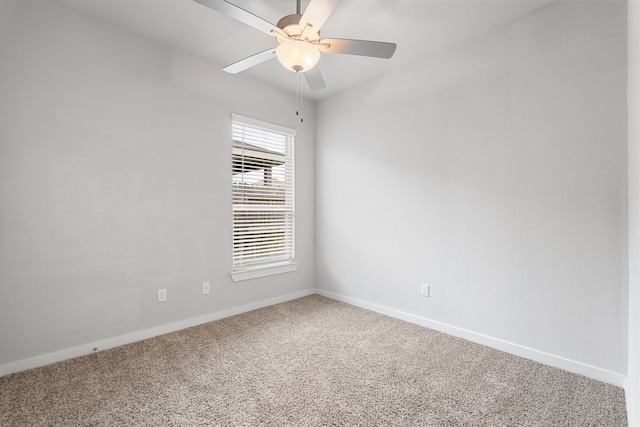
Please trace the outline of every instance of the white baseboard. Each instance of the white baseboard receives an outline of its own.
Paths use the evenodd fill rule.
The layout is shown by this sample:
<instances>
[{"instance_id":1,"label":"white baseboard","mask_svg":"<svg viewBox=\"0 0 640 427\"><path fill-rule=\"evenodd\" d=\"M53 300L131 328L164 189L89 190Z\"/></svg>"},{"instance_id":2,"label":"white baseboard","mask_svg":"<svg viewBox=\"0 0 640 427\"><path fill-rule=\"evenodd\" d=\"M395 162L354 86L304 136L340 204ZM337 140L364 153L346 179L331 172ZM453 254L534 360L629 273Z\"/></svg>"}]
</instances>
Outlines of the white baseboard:
<instances>
[{"instance_id":1,"label":"white baseboard","mask_svg":"<svg viewBox=\"0 0 640 427\"><path fill-rule=\"evenodd\" d=\"M382 314L432 329L512 354L544 364L575 373L624 388L626 376L622 374L610 371L558 356L488 336L408 313L327 291L318 289L317 294Z\"/></svg>"},{"instance_id":2,"label":"white baseboard","mask_svg":"<svg viewBox=\"0 0 640 427\"><path fill-rule=\"evenodd\" d=\"M0 366L0 377L14 373L93 353L95 348L101 351L213 321L317 293L323 296L442 332L512 354L582 375L627 389L625 375L589 365L474 332L397 310L320 289L309 289L284 295L229 309L161 326L103 340L6 364Z\"/></svg>"},{"instance_id":3,"label":"white baseboard","mask_svg":"<svg viewBox=\"0 0 640 427\"><path fill-rule=\"evenodd\" d=\"M66 360L131 343L202 324L266 307L317 293L316 289L309 289L288 294L209 314L128 334L86 344L6 364L0 366L0 377L14 373Z\"/></svg>"}]
</instances>

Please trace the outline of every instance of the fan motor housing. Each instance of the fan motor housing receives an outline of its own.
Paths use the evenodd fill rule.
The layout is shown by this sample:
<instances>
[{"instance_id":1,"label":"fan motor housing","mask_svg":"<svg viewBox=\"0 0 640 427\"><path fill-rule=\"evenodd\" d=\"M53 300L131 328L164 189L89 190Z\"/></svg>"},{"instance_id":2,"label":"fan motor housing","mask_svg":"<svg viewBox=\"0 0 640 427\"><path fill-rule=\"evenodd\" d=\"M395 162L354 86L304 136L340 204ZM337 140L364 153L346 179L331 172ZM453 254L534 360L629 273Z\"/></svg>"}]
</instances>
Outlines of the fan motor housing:
<instances>
[{"instance_id":1,"label":"fan motor housing","mask_svg":"<svg viewBox=\"0 0 640 427\"><path fill-rule=\"evenodd\" d=\"M278 21L277 26L281 29L290 37L301 40L301 36L304 29L299 26L302 15L298 14L292 14L283 17ZM310 37L304 37L308 41L318 41L320 38L319 33L314 32L310 34ZM280 44L281 42L279 39L278 41Z\"/></svg>"}]
</instances>

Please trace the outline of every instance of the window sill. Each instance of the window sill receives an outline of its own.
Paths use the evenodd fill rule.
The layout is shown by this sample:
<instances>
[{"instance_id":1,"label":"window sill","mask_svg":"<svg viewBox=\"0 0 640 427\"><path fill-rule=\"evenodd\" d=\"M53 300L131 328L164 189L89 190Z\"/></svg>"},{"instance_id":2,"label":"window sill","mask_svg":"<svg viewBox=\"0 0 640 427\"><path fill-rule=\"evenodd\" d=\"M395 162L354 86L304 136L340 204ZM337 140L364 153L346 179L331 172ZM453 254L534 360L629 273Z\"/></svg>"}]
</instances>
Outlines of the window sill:
<instances>
[{"instance_id":1,"label":"window sill","mask_svg":"<svg viewBox=\"0 0 640 427\"><path fill-rule=\"evenodd\" d=\"M247 280L290 272L297 271L298 262L292 262L290 263L258 267L240 271L236 271L231 273L232 280L235 282Z\"/></svg>"}]
</instances>

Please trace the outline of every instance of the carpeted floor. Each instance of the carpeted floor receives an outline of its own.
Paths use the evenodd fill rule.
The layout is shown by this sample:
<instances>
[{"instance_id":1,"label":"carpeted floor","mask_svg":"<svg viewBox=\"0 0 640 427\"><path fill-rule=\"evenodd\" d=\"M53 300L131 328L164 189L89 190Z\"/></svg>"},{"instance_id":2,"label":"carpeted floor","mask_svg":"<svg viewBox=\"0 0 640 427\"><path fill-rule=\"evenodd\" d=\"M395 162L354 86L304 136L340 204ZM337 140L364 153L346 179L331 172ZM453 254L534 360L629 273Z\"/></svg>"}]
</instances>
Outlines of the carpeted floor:
<instances>
[{"instance_id":1,"label":"carpeted floor","mask_svg":"<svg viewBox=\"0 0 640 427\"><path fill-rule=\"evenodd\" d=\"M0 426L373 426L623 426L627 424L623 389L550 367L339 302L315 295L95 354L0 378Z\"/></svg>"}]
</instances>

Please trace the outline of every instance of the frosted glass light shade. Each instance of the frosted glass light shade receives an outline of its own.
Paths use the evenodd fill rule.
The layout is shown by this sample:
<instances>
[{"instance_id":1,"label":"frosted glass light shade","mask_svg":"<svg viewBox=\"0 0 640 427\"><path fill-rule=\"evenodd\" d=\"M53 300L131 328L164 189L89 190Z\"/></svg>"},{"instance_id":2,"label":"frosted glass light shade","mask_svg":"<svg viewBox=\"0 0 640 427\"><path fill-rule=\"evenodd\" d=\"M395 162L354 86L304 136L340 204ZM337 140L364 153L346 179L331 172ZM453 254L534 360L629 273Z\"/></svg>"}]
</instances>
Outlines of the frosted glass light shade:
<instances>
[{"instance_id":1,"label":"frosted glass light shade","mask_svg":"<svg viewBox=\"0 0 640 427\"><path fill-rule=\"evenodd\" d=\"M304 72L313 68L318 62L320 58L320 52L317 47L314 46L307 42L300 40L292 40L281 43L276 50L276 55L281 64L286 68L295 72Z\"/></svg>"}]
</instances>

